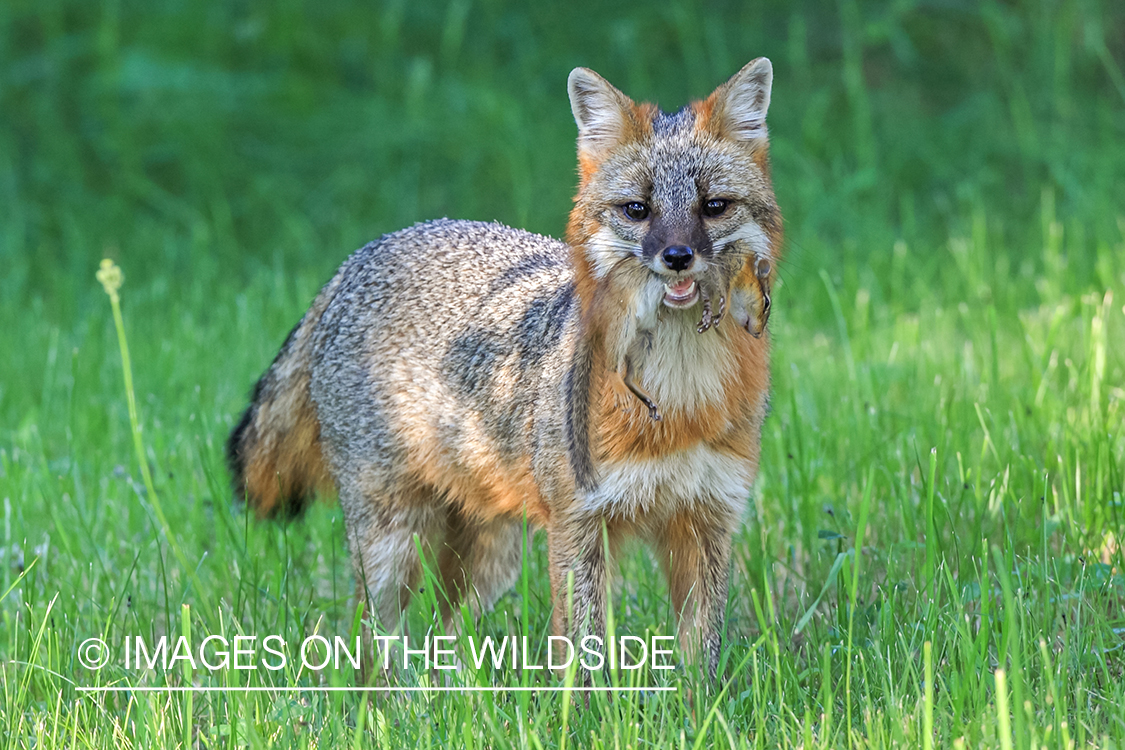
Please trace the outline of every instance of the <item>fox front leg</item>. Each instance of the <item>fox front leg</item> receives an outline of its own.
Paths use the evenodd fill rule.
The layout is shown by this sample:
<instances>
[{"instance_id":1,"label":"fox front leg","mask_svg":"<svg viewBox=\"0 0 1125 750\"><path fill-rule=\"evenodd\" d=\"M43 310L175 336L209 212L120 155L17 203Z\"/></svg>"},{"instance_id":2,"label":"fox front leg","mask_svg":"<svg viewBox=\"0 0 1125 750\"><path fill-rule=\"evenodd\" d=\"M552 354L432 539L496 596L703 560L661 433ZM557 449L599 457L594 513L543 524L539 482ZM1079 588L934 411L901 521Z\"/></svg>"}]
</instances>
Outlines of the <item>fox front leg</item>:
<instances>
[{"instance_id":1,"label":"fox front leg","mask_svg":"<svg viewBox=\"0 0 1125 750\"><path fill-rule=\"evenodd\" d=\"M673 609L676 615L679 645L685 664L695 664L704 669L711 679L716 679L720 661L725 608L727 603L731 561L732 533L738 522L735 516L703 514L693 511L685 511L675 515L655 536L654 547L668 581Z\"/></svg>"},{"instance_id":2,"label":"fox front leg","mask_svg":"<svg viewBox=\"0 0 1125 750\"><path fill-rule=\"evenodd\" d=\"M572 644L581 644L586 636L592 635L604 640L606 633L609 567L616 540L615 532L605 527L602 519L584 514L563 512L552 515L547 524L548 566L553 599L552 628L554 635L568 638ZM560 639L554 643L557 661L561 664L567 659ZM581 670L578 679L584 684L590 684L590 669Z\"/></svg>"}]
</instances>

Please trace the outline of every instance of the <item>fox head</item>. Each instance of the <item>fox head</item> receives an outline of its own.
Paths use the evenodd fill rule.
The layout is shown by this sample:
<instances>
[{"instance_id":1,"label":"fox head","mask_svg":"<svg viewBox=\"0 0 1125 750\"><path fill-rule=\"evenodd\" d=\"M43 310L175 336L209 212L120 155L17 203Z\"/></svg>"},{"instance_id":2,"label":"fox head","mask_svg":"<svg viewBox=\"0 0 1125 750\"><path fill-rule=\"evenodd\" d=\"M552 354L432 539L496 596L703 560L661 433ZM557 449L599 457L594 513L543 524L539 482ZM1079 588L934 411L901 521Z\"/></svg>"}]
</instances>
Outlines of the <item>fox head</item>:
<instances>
[{"instance_id":1,"label":"fox head","mask_svg":"<svg viewBox=\"0 0 1125 750\"><path fill-rule=\"evenodd\" d=\"M767 58L754 59L708 97L669 115L651 104L637 104L590 69L576 68L567 81L571 106L578 128L579 187L566 236L574 250L580 299L586 311L601 297L617 299L637 330L654 326L660 317L697 315L701 306L729 307L733 318L746 328L756 299L753 293L755 278L772 272L781 242L781 219L770 180L766 120L772 84L772 65Z\"/></svg>"}]
</instances>

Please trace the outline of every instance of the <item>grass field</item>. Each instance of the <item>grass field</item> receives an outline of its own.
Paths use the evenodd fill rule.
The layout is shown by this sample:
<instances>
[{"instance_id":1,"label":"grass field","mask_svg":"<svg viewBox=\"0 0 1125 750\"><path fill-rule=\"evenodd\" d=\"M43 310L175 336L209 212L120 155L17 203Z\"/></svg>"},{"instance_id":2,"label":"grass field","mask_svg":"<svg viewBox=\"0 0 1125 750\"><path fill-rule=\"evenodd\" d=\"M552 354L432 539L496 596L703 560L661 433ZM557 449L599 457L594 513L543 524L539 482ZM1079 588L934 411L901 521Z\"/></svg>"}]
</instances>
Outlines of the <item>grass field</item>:
<instances>
[{"instance_id":1,"label":"grass field","mask_svg":"<svg viewBox=\"0 0 1125 750\"><path fill-rule=\"evenodd\" d=\"M19 747L384 747L1125 748L1125 5L1107 0L696 3L678 0L650 8L574 2L569 10L492 0L431 3L282 0L272 4L158 0L147 3L7 0L0 9L0 744ZM560 692L361 694L338 692L80 693L87 686L324 687L354 684L350 670L127 670L121 658L127 638L209 634L350 635L356 626L340 510L323 502L300 524L255 523L231 503L221 446L253 383L320 286L349 252L384 232L437 216L497 220L559 237L575 184L573 129L564 82L573 65L592 66L632 96L674 107L707 93L753 57L766 54L777 70L770 116L774 176L788 236L774 312L773 411L765 426L761 478L738 540L722 681L712 686L686 671L621 674L623 682L676 689L591 696L588 707ZM526 634L542 658L549 614L544 545L537 537L518 584L476 628L479 635ZM673 632L665 587L651 559L639 548L624 562L613 613L621 633ZM106 255L125 270L121 298L140 432L133 433L111 303L93 275ZM463 670L455 685L559 685L535 670ZM79 645L92 636L106 640L114 661L96 672L79 663ZM445 677L410 669L399 684L426 687ZM411 613L424 631L425 605Z\"/></svg>"}]
</instances>

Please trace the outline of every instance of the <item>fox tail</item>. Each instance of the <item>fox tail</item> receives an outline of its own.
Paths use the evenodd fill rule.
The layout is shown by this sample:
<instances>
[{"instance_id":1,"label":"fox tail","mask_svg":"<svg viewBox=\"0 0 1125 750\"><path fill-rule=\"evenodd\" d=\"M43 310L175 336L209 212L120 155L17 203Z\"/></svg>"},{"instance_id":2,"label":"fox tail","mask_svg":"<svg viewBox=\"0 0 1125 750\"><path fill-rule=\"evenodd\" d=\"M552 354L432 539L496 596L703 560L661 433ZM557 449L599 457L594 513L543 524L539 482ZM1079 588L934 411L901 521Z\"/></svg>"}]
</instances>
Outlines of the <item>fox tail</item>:
<instances>
[{"instance_id":1,"label":"fox tail","mask_svg":"<svg viewBox=\"0 0 1125 750\"><path fill-rule=\"evenodd\" d=\"M331 288L326 288L299 323L290 333L270 366L254 387L250 404L227 440L226 453L236 499L248 502L259 518L276 517L294 518L300 516L311 502L317 490L331 490L332 482L321 446L320 425L309 388L313 357L312 334L331 296Z\"/></svg>"}]
</instances>

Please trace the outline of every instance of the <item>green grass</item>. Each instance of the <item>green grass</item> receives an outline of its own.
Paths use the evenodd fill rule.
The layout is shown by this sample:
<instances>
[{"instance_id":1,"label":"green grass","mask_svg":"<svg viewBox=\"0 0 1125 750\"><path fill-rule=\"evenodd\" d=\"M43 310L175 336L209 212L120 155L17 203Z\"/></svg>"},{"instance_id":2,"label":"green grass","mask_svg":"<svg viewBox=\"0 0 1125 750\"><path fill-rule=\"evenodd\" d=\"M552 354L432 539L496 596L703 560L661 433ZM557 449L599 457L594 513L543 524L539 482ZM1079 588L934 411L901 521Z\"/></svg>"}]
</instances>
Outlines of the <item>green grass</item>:
<instances>
[{"instance_id":1,"label":"green grass","mask_svg":"<svg viewBox=\"0 0 1125 750\"><path fill-rule=\"evenodd\" d=\"M189 0L143 3L12 0L0 6L0 740L19 747L890 747L1125 747L1125 429L1125 11L1113 2L669 3L653 8L581 4L565 14L547 4L286 2L257 5ZM126 637L190 634L350 635L355 626L342 517L333 503L320 504L298 525L257 524L230 504L221 446L253 383L322 283L350 251L383 232L436 216L493 219L560 236L574 187L574 131L563 84L571 66L590 65L632 95L673 107L705 94L755 55L770 55L777 73L770 116L774 176L788 236L774 316L774 390L754 508L738 538L722 684L710 686L688 673L627 677L678 691L591 696L588 707L556 693L365 696L320 692L79 695L78 685L349 685L350 671L139 674L116 663L95 673L78 664L78 644L102 636L118 656ZM535 538L519 583L476 628L480 634L528 634L542 657L549 616L543 538ZM638 549L624 563L613 618L620 633L672 632L666 589L649 557ZM121 295L149 485L137 460L112 312L94 273L106 254L125 270ZM453 678L466 685L545 684L542 674L468 670ZM404 684L434 684L438 676L411 671ZM417 631L424 626L425 602L411 612Z\"/></svg>"}]
</instances>

